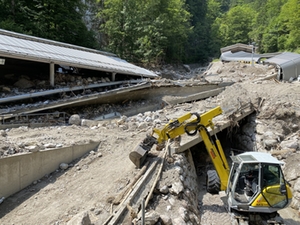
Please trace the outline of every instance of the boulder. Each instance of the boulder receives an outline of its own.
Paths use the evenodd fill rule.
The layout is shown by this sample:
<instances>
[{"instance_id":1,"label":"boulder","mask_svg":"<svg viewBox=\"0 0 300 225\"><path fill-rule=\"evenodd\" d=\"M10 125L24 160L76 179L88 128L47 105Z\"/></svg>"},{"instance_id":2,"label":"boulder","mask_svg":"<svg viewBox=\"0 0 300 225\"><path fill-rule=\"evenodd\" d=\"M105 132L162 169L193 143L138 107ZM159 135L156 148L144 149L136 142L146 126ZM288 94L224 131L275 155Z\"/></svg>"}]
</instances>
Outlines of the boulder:
<instances>
[{"instance_id":1,"label":"boulder","mask_svg":"<svg viewBox=\"0 0 300 225\"><path fill-rule=\"evenodd\" d=\"M60 165L60 169L65 170L70 166L66 163L61 163Z\"/></svg>"},{"instance_id":2,"label":"boulder","mask_svg":"<svg viewBox=\"0 0 300 225\"><path fill-rule=\"evenodd\" d=\"M80 125L81 124L81 120L79 115L77 114L72 115L69 119L69 124L72 125Z\"/></svg>"},{"instance_id":3,"label":"boulder","mask_svg":"<svg viewBox=\"0 0 300 225\"><path fill-rule=\"evenodd\" d=\"M148 225L153 225L157 223L160 217L160 216L157 212L153 211L149 211L151 212L147 212L145 215L145 224Z\"/></svg>"},{"instance_id":4,"label":"boulder","mask_svg":"<svg viewBox=\"0 0 300 225\"><path fill-rule=\"evenodd\" d=\"M91 221L89 217L89 215L87 211L80 213L74 216L67 224L68 225L92 225Z\"/></svg>"},{"instance_id":5,"label":"boulder","mask_svg":"<svg viewBox=\"0 0 300 225\"><path fill-rule=\"evenodd\" d=\"M161 215L160 217L164 225L171 225L172 223L172 221L170 217L166 215Z\"/></svg>"},{"instance_id":6,"label":"boulder","mask_svg":"<svg viewBox=\"0 0 300 225\"><path fill-rule=\"evenodd\" d=\"M23 78L19 79L15 84L14 82L14 86L18 87L19 88L29 88L34 87L34 83L29 80L25 79L26 78Z\"/></svg>"},{"instance_id":7,"label":"boulder","mask_svg":"<svg viewBox=\"0 0 300 225\"><path fill-rule=\"evenodd\" d=\"M98 125L98 121L85 119L82 119L81 122L81 126L91 127L96 126Z\"/></svg>"},{"instance_id":8,"label":"boulder","mask_svg":"<svg viewBox=\"0 0 300 225\"><path fill-rule=\"evenodd\" d=\"M181 217L185 222L189 221L189 217L187 209L183 207L180 207L178 210L178 212Z\"/></svg>"},{"instance_id":9,"label":"boulder","mask_svg":"<svg viewBox=\"0 0 300 225\"><path fill-rule=\"evenodd\" d=\"M299 146L298 140L294 139L290 139L292 140L287 140L283 141L280 143L280 147L283 149L295 149L297 150Z\"/></svg>"},{"instance_id":10,"label":"boulder","mask_svg":"<svg viewBox=\"0 0 300 225\"><path fill-rule=\"evenodd\" d=\"M12 92L10 91L12 90L8 87L2 87L2 91L8 93Z\"/></svg>"},{"instance_id":11,"label":"boulder","mask_svg":"<svg viewBox=\"0 0 300 225\"><path fill-rule=\"evenodd\" d=\"M182 183L180 182L174 182L172 185L171 189L170 187L170 193L175 194L173 195L178 195L180 193L184 190L184 187Z\"/></svg>"}]
</instances>

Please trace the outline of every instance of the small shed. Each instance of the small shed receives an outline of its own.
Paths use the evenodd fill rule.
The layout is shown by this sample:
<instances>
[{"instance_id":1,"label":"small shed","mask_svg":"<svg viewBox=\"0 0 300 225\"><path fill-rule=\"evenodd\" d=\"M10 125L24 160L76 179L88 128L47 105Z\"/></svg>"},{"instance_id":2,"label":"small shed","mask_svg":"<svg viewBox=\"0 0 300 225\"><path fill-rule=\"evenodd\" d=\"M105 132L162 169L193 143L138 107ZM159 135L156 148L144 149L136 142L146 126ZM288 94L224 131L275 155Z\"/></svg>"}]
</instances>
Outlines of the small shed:
<instances>
[{"instance_id":1,"label":"small shed","mask_svg":"<svg viewBox=\"0 0 300 225\"><path fill-rule=\"evenodd\" d=\"M278 71L277 79L279 80L283 80L288 81L298 78L300 75L300 54L293 53L289 52L285 52L283 53L275 56L264 61L264 63L271 64L275 65L277 67Z\"/></svg>"}]
</instances>

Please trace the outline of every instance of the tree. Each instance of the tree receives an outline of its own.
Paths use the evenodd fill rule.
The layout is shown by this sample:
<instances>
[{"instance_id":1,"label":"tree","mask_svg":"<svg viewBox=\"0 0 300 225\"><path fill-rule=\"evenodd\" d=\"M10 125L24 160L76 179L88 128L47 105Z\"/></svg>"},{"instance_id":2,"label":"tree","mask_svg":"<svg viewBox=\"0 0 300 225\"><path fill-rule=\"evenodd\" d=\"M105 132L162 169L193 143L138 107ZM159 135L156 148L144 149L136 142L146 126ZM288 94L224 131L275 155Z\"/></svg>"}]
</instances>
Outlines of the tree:
<instances>
[{"instance_id":1,"label":"tree","mask_svg":"<svg viewBox=\"0 0 300 225\"><path fill-rule=\"evenodd\" d=\"M185 9L185 5L183 0L154 0L150 1L130 0L125 1L119 0L105 0L103 9L99 12L99 16L105 20L100 30L107 35L108 44L108 48L122 57L137 62L157 62L167 60L180 60L183 54L184 46L190 28L189 21L190 14Z\"/></svg>"},{"instance_id":2,"label":"tree","mask_svg":"<svg viewBox=\"0 0 300 225\"><path fill-rule=\"evenodd\" d=\"M222 22L220 24L220 33L223 38L223 46L229 45L237 43L244 43L246 44L250 42L250 38L249 34L252 30L253 28L253 24L256 13L253 9L246 5L240 6L240 5L234 7L230 9L226 15L222 18Z\"/></svg>"},{"instance_id":3,"label":"tree","mask_svg":"<svg viewBox=\"0 0 300 225\"><path fill-rule=\"evenodd\" d=\"M278 46L279 50L290 50L288 51L300 50L300 5L298 0L289 0L282 8L279 16L277 22L278 20L278 32L281 32L280 37L278 41Z\"/></svg>"},{"instance_id":4,"label":"tree","mask_svg":"<svg viewBox=\"0 0 300 225\"><path fill-rule=\"evenodd\" d=\"M260 1L256 2L254 10L258 11L255 21L255 25L250 33L251 38L257 43L260 50L260 52L275 52L279 50L277 44L279 35L278 30L278 25L277 18L280 13L282 5L288 0L265 0L261 2Z\"/></svg>"},{"instance_id":5,"label":"tree","mask_svg":"<svg viewBox=\"0 0 300 225\"><path fill-rule=\"evenodd\" d=\"M202 61L208 58L208 47L207 43L209 39L208 30L209 30L207 22L205 19L207 11L207 8L206 1L192 0L187 0L188 9L191 15L191 25L193 28L189 35L188 40L186 43L185 50L185 55L184 60L187 61Z\"/></svg>"},{"instance_id":6,"label":"tree","mask_svg":"<svg viewBox=\"0 0 300 225\"><path fill-rule=\"evenodd\" d=\"M222 25L222 18L227 11L229 5L229 1L219 0L209 0L207 10L206 19L210 25L208 26L210 27L209 40L208 44L209 48L210 56L214 56L215 57L219 56L220 52L220 47L222 46L222 42L223 38L221 35L220 28Z\"/></svg>"},{"instance_id":7,"label":"tree","mask_svg":"<svg viewBox=\"0 0 300 225\"><path fill-rule=\"evenodd\" d=\"M1 17L1 22L0 24L1 28L24 33L31 34L35 36L41 37L63 42L89 47L95 47L96 45L92 32L88 30L82 20L84 6L80 0L21 0L17 1L13 0L2 0L0 6L0 11L5 13Z\"/></svg>"}]
</instances>

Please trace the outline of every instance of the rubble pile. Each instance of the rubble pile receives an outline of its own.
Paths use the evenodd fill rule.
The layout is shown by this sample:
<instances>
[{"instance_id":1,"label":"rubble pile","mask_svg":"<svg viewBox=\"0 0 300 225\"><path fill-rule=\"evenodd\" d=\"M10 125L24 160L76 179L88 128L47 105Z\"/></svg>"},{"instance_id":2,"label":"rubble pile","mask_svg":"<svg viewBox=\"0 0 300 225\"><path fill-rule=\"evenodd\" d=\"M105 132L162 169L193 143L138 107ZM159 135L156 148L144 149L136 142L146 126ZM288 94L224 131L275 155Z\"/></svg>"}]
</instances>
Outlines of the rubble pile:
<instances>
[{"instance_id":1,"label":"rubble pile","mask_svg":"<svg viewBox=\"0 0 300 225\"><path fill-rule=\"evenodd\" d=\"M231 81L236 82L258 82L260 79L268 77L272 75L276 76L277 75L275 66L270 65L256 64L253 66L250 64L246 64L238 62L216 62L210 65L209 69L202 74L197 76L204 77L209 82L227 82Z\"/></svg>"},{"instance_id":2,"label":"rubble pile","mask_svg":"<svg viewBox=\"0 0 300 225\"><path fill-rule=\"evenodd\" d=\"M0 86L1 98L23 94L30 92L32 93L38 91L42 91L54 89L50 85L48 76L43 77L40 75L39 79L30 77L25 75L18 76L13 74L9 74L4 76L4 80L6 85L3 84ZM68 87L83 86L81 85L96 84L110 82L110 78L106 76L92 77L86 77L74 74L64 73L55 73L55 88Z\"/></svg>"},{"instance_id":3,"label":"rubble pile","mask_svg":"<svg viewBox=\"0 0 300 225\"><path fill-rule=\"evenodd\" d=\"M176 225L185 224L200 224L200 218L198 212L198 206L199 188L197 182L197 176L191 156L187 157L188 154L175 154L172 158L168 158L162 175L157 187L155 196L151 203L156 206L150 206L154 209L146 213L146 221L151 222L148 224L156 224L160 219L163 224L172 224ZM149 221L151 216L155 211L157 215L159 215L156 221Z\"/></svg>"}]
</instances>

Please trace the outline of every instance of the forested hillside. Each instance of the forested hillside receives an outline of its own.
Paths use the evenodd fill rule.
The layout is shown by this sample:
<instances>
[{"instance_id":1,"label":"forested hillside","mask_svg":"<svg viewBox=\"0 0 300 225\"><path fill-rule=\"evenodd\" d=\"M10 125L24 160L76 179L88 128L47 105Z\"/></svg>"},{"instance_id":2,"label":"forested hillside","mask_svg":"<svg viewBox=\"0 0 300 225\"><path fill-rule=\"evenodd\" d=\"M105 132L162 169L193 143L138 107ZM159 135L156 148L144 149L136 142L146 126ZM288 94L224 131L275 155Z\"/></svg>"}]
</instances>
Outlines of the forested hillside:
<instances>
[{"instance_id":1,"label":"forested hillside","mask_svg":"<svg viewBox=\"0 0 300 225\"><path fill-rule=\"evenodd\" d=\"M0 0L0 28L54 40L112 52L129 61L137 63L196 62L204 62L213 57L218 57L220 53L219 48L236 43L255 44L261 53L266 52L289 51L300 52L300 0L294 0Z\"/></svg>"}]
</instances>

